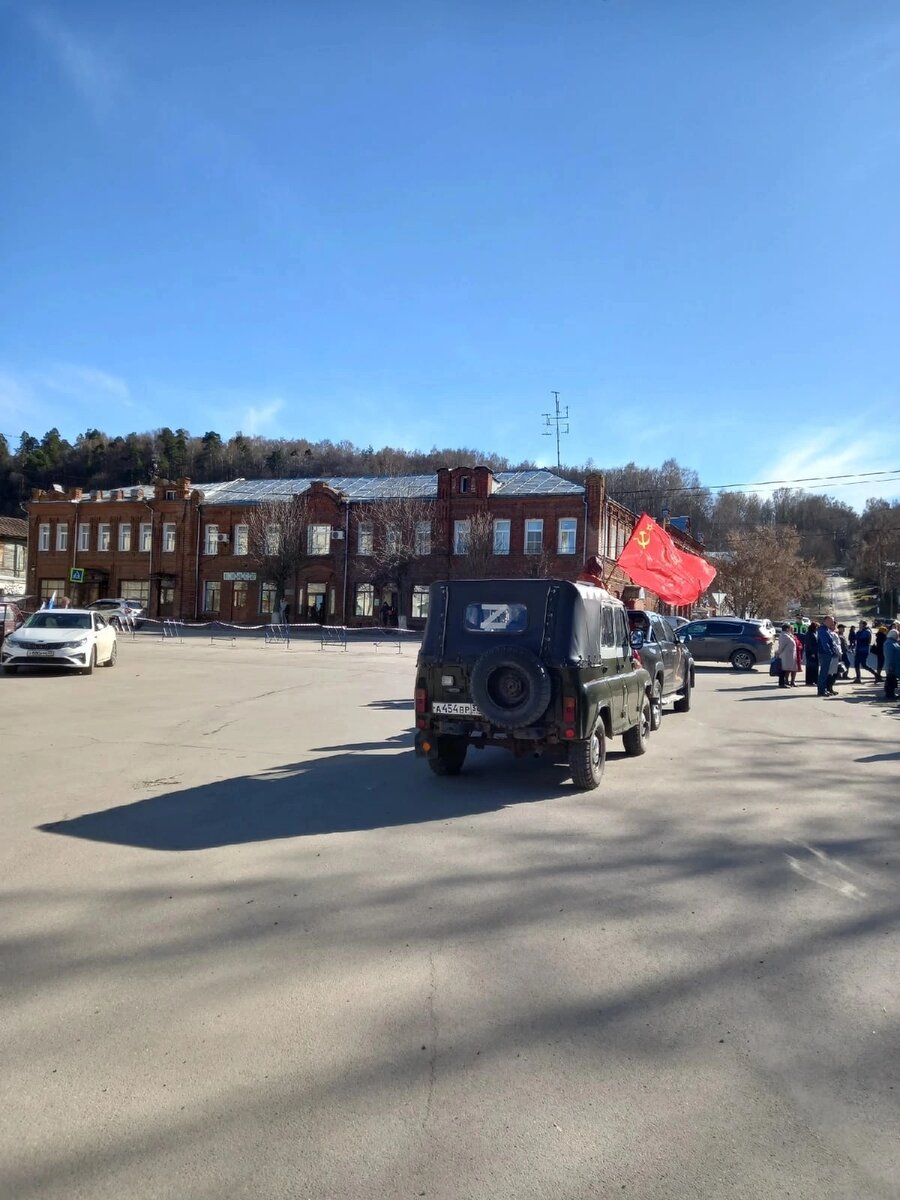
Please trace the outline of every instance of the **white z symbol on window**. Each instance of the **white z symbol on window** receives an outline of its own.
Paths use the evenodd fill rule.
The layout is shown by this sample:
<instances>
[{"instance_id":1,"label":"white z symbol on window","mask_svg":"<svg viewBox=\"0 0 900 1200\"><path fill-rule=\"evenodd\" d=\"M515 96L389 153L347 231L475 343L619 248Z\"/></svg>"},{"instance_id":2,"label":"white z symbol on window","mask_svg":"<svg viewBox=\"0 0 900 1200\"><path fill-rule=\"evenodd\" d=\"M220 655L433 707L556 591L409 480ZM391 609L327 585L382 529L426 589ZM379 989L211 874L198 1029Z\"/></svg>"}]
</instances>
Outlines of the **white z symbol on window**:
<instances>
[{"instance_id":1,"label":"white z symbol on window","mask_svg":"<svg viewBox=\"0 0 900 1200\"><path fill-rule=\"evenodd\" d=\"M508 626L510 619L510 611L508 605L498 605L484 604L482 608L483 618L480 624L480 628L487 631L504 629Z\"/></svg>"}]
</instances>

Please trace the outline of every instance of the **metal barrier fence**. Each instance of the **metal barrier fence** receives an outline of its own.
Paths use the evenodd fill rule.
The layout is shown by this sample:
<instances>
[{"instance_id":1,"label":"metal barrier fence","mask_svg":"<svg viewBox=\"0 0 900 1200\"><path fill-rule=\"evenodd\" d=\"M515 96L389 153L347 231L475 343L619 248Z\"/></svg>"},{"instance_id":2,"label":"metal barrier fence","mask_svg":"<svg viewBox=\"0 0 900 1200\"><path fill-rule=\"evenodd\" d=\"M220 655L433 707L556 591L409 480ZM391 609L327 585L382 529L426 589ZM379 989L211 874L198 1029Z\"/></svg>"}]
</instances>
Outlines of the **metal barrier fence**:
<instances>
[{"instance_id":1,"label":"metal barrier fence","mask_svg":"<svg viewBox=\"0 0 900 1200\"><path fill-rule=\"evenodd\" d=\"M211 644L226 641L233 646L239 641L259 640L261 635L264 645L284 646L285 650L298 643L318 643L319 650L338 649L346 652L353 646L361 647L370 646L376 650L391 649L402 655L405 644L417 647L422 631L395 628L331 626L314 623L287 624L278 622L247 626L220 621L189 621L178 618L142 618L128 624L133 638L141 634L156 634L160 642L181 644L199 638L208 637Z\"/></svg>"}]
</instances>

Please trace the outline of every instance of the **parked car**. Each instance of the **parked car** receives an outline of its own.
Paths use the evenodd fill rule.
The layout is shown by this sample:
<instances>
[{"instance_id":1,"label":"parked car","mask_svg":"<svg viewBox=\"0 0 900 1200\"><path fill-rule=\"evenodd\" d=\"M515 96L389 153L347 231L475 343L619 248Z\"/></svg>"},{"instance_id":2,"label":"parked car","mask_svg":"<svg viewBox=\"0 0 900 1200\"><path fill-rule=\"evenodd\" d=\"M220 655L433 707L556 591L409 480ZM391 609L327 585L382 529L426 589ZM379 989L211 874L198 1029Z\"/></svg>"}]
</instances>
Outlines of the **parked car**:
<instances>
[{"instance_id":1,"label":"parked car","mask_svg":"<svg viewBox=\"0 0 900 1200\"><path fill-rule=\"evenodd\" d=\"M750 670L759 663L768 664L771 659L775 633L768 632L772 622L734 618L708 618L692 622L677 631L678 639L687 645L695 662L730 662L736 670Z\"/></svg>"},{"instance_id":2,"label":"parked car","mask_svg":"<svg viewBox=\"0 0 900 1200\"><path fill-rule=\"evenodd\" d=\"M0 601L0 644L7 635L12 633L24 622L24 615L16 603L4 599Z\"/></svg>"},{"instance_id":3,"label":"parked car","mask_svg":"<svg viewBox=\"0 0 900 1200\"><path fill-rule=\"evenodd\" d=\"M689 619L681 616L670 615L666 615L665 620L676 630L689 623Z\"/></svg>"},{"instance_id":4,"label":"parked car","mask_svg":"<svg viewBox=\"0 0 900 1200\"><path fill-rule=\"evenodd\" d=\"M147 615L146 610L139 600L106 598L94 602L87 606L87 610L100 612L115 629L139 629Z\"/></svg>"},{"instance_id":5,"label":"parked car","mask_svg":"<svg viewBox=\"0 0 900 1200\"><path fill-rule=\"evenodd\" d=\"M657 730L661 723L663 705L672 703L676 712L689 712L691 705L691 697L694 680L694 663L689 649L679 641L668 617L642 610L626 610L631 632L631 643L641 665L647 669L651 679L651 729Z\"/></svg>"},{"instance_id":6,"label":"parked car","mask_svg":"<svg viewBox=\"0 0 900 1200\"><path fill-rule=\"evenodd\" d=\"M596 789L604 770L607 738L621 734L628 755L644 754L651 729L651 686L649 673L633 661L628 623L622 603L605 590L592 585L552 579L489 579L439 582L430 587L429 613L418 659L415 692L416 729L415 750L438 776L458 775L469 748L502 747L518 756L540 753L568 764L577 788Z\"/></svg>"},{"instance_id":7,"label":"parked car","mask_svg":"<svg viewBox=\"0 0 900 1200\"><path fill-rule=\"evenodd\" d=\"M76 609L49 609L33 613L17 631L7 637L0 648L0 667L7 673L14 673L23 667L54 666L70 668L90 675L96 665L114 667L117 656L117 640L115 631L99 612Z\"/></svg>"}]
</instances>

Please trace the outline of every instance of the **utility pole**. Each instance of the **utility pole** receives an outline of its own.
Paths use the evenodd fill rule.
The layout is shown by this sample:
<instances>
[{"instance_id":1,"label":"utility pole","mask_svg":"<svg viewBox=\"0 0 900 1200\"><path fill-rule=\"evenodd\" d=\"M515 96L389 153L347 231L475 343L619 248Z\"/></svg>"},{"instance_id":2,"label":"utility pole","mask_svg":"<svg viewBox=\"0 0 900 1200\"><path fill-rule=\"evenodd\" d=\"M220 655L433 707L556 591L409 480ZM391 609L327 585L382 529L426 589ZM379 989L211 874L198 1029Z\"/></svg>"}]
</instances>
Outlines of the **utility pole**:
<instances>
[{"instance_id":1,"label":"utility pole","mask_svg":"<svg viewBox=\"0 0 900 1200\"><path fill-rule=\"evenodd\" d=\"M569 415L568 406L565 407L565 412L560 411L559 391L552 391L555 401L555 413L543 413L546 427L543 436L556 436L557 462L557 469L561 469L560 438L561 434L569 434Z\"/></svg>"}]
</instances>

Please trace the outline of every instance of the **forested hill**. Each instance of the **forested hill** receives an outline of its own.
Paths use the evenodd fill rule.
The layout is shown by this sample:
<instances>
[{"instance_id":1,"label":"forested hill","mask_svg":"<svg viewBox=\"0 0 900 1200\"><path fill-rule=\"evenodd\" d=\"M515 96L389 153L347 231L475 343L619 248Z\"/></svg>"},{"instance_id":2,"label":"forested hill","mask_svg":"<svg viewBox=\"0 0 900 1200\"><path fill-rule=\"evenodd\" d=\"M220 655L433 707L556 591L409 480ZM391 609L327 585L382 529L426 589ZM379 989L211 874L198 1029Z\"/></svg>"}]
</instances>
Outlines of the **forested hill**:
<instances>
[{"instance_id":1,"label":"forested hill","mask_svg":"<svg viewBox=\"0 0 900 1200\"><path fill-rule=\"evenodd\" d=\"M20 515L20 506L34 488L82 486L85 490L138 484L159 476L167 478L186 476L197 483L243 478L323 477L345 475L392 475L433 472L440 466L485 464L495 471L535 468L533 461L514 462L500 454L465 447L410 451L389 447L357 447L353 443L252 437L238 433L226 440L213 430L196 437L184 429L163 429L114 437L96 429L88 429L70 444L53 428L40 438L24 432L14 450L0 434L0 514ZM846 559L858 535L860 518L852 508L827 496L783 489L765 501L752 492L712 492L701 484L696 472L668 459L659 467L622 466L608 467L590 462L561 468L561 475L581 483L588 471L603 471L611 495L634 511L690 517L692 530L711 548L723 546L730 530L759 525L791 525L800 532L802 553L824 567Z\"/></svg>"}]
</instances>

